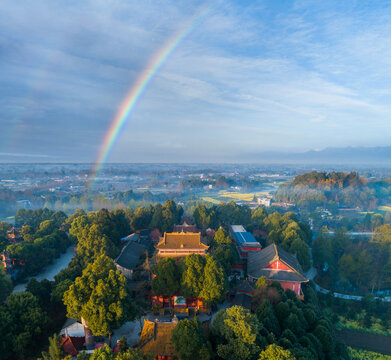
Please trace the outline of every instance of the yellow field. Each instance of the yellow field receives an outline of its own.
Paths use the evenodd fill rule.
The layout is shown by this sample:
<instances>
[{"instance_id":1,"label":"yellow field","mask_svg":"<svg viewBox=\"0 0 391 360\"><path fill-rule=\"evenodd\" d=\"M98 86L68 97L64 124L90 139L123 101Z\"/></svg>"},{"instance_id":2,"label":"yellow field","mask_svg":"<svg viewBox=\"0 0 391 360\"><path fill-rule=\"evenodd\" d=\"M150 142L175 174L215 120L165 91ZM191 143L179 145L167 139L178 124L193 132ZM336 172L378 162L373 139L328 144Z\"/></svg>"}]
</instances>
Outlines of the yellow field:
<instances>
[{"instance_id":1,"label":"yellow field","mask_svg":"<svg viewBox=\"0 0 391 360\"><path fill-rule=\"evenodd\" d=\"M219 193L219 195L220 197L232 199L234 200L251 201L254 199L254 196L260 196L268 194L268 192L247 193L241 193L225 191L223 191Z\"/></svg>"},{"instance_id":2,"label":"yellow field","mask_svg":"<svg viewBox=\"0 0 391 360\"><path fill-rule=\"evenodd\" d=\"M141 187L137 188L137 190L147 190L150 188L146 187Z\"/></svg>"},{"instance_id":3,"label":"yellow field","mask_svg":"<svg viewBox=\"0 0 391 360\"><path fill-rule=\"evenodd\" d=\"M379 205L378 210L382 211L391 212L391 206L380 206Z\"/></svg>"},{"instance_id":4,"label":"yellow field","mask_svg":"<svg viewBox=\"0 0 391 360\"><path fill-rule=\"evenodd\" d=\"M201 199L205 201L210 202L214 204L218 204L217 205L221 203L221 201L219 201L213 198L209 197L202 197Z\"/></svg>"}]
</instances>

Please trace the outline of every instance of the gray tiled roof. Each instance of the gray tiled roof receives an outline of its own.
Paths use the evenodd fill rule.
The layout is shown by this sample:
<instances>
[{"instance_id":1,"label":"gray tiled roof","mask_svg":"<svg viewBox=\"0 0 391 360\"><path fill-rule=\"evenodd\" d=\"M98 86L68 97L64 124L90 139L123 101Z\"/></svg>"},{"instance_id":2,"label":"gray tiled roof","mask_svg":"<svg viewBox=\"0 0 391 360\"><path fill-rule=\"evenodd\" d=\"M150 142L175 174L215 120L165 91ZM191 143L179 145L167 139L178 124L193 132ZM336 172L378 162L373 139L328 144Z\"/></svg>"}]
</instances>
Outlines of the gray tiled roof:
<instances>
[{"instance_id":1,"label":"gray tiled roof","mask_svg":"<svg viewBox=\"0 0 391 360\"><path fill-rule=\"evenodd\" d=\"M119 256L115 259L115 263L125 268L130 269L134 269L137 265L141 256L147 248L142 244L137 242L131 241L123 248Z\"/></svg>"},{"instance_id":2,"label":"gray tiled roof","mask_svg":"<svg viewBox=\"0 0 391 360\"><path fill-rule=\"evenodd\" d=\"M302 282L307 280L300 265L297 260L296 256L289 253L274 244L272 244L260 251L248 253L248 275L255 278L258 278L265 275L269 280L282 281L293 281ZM279 260L292 269L292 271L269 269L264 269L270 264L277 260Z\"/></svg>"}]
</instances>

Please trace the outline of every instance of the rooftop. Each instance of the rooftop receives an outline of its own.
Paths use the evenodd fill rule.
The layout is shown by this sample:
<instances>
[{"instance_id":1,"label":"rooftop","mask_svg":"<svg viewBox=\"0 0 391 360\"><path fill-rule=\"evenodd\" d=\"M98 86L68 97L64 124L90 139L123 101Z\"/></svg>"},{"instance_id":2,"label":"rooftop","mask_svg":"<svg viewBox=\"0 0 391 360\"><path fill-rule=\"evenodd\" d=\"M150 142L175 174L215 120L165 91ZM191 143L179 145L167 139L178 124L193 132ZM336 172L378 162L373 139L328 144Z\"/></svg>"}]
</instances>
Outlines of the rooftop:
<instances>
[{"instance_id":1,"label":"rooftop","mask_svg":"<svg viewBox=\"0 0 391 360\"><path fill-rule=\"evenodd\" d=\"M269 280L282 281L302 282L307 281L300 265L297 260L296 256L287 252L275 244L271 244L262 250L255 252L249 252L248 257L248 275L257 278L265 275ZM285 264L292 271L273 269L266 269L267 266L278 260Z\"/></svg>"},{"instance_id":2,"label":"rooftop","mask_svg":"<svg viewBox=\"0 0 391 360\"><path fill-rule=\"evenodd\" d=\"M171 337L172 331L178 323L177 321L168 322L150 321L144 318L144 325L141 334L139 342L137 347L145 353L151 353L154 357L161 356L172 356L176 355L175 348L171 341Z\"/></svg>"},{"instance_id":3,"label":"rooftop","mask_svg":"<svg viewBox=\"0 0 391 360\"><path fill-rule=\"evenodd\" d=\"M161 249L188 249L207 250L209 247L202 242L201 233L195 233L187 232L189 233L177 232L171 233L165 233L156 247L160 250Z\"/></svg>"},{"instance_id":4,"label":"rooftop","mask_svg":"<svg viewBox=\"0 0 391 360\"><path fill-rule=\"evenodd\" d=\"M119 256L115 259L115 263L123 267L124 268L130 269L134 269L137 265L142 254L146 251L146 247L144 244L133 241L130 241L122 250Z\"/></svg>"}]
</instances>

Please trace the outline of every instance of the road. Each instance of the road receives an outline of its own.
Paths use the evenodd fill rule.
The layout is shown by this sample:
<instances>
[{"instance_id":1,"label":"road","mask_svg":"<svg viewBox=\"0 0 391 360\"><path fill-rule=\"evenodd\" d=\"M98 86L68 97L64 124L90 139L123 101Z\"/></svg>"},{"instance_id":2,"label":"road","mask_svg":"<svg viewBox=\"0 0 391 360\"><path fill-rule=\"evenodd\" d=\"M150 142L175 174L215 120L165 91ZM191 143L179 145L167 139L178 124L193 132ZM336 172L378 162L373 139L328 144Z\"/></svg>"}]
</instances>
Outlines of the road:
<instances>
[{"instance_id":1,"label":"road","mask_svg":"<svg viewBox=\"0 0 391 360\"><path fill-rule=\"evenodd\" d=\"M74 256L74 246L70 246L65 253L61 254L59 258L55 259L53 263L48 266L40 273L37 276L33 276L39 281L46 279L51 281L54 280L54 276L59 273L62 269L66 268ZM20 292L25 290L28 282L30 278L28 278L25 283L18 285L14 287L13 292Z\"/></svg>"}]
</instances>

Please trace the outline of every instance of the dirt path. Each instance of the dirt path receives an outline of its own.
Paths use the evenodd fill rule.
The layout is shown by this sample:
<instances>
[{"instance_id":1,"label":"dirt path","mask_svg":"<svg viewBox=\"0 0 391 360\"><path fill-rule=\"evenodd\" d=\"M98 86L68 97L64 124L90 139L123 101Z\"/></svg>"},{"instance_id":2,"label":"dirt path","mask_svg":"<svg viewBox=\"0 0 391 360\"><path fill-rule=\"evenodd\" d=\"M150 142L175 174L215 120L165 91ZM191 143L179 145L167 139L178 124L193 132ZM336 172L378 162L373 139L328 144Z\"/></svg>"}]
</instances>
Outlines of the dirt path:
<instances>
[{"instance_id":1,"label":"dirt path","mask_svg":"<svg viewBox=\"0 0 391 360\"><path fill-rule=\"evenodd\" d=\"M383 335L371 334L361 332L352 330L348 330L340 330L336 332L336 336L338 340L343 341L346 345L371 351L378 352L384 354L391 355L391 337Z\"/></svg>"}]
</instances>

